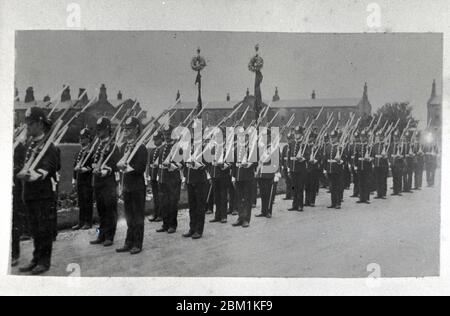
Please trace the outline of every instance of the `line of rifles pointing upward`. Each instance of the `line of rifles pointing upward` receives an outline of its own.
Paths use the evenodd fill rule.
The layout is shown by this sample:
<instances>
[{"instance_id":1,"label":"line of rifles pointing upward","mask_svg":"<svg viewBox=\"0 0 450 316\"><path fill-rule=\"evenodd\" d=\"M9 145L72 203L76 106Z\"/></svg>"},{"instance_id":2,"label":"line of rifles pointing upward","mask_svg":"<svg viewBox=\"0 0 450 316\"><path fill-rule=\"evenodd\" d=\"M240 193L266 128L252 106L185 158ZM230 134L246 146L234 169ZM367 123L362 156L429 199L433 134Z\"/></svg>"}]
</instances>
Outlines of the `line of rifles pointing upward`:
<instances>
[{"instance_id":1,"label":"line of rifles pointing upward","mask_svg":"<svg viewBox=\"0 0 450 316\"><path fill-rule=\"evenodd\" d=\"M97 122L95 135L87 128L80 132L81 149L74 159L73 184L77 191L80 211L79 223L74 230L92 228L93 206L95 200L100 222L97 239L91 245L113 246L117 223L117 207L119 196L123 199L128 229L125 245L116 252L138 254L143 249L146 191L149 184L153 192L154 208L150 221L163 223L157 232L175 234L178 224L177 219L181 188L186 187L188 194L190 225L183 237L197 239L203 236L206 211L216 209L215 216L211 222L226 223L229 214L238 215L234 227L249 227L252 209L256 203L258 185L262 202L261 213L257 217L271 218L279 180L283 177L286 182L286 199L294 201L290 211L303 211L304 207L314 207L320 186L328 187L331 194L331 208L340 209L344 191L354 182L354 197L359 197L358 203L369 203L371 194L376 191L376 198L385 199L387 194L387 181L391 170L393 178L393 196L412 191L413 174L415 179L415 190L422 187L422 174L426 168L428 185L433 186L439 148L434 140L422 141L425 137L415 128L411 128L412 120L403 129L399 129L400 119L394 123L376 116L368 126L363 127L361 119L352 113L343 127L331 114L319 130L316 123L324 113L323 107L314 119L307 119L301 126L292 126L296 119L294 113L273 140L271 130L279 112L269 121L267 117L270 104L244 129L257 131L256 137L247 137L247 146L238 147L233 136L227 135L227 143L235 141L233 162L229 162L230 148L215 155L214 162L207 162L202 158L205 151L226 147L215 142L214 131L243 125L250 108L242 102L209 133L204 136L200 145L193 148L185 161L176 161L175 156L184 150L183 135L173 138L174 127L169 123L176 112L177 102L143 126L135 110L137 102L119 119L123 105L112 118L102 117ZM70 108L65 109L53 122L56 105L47 116L40 108L31 108L26 114L26 124L16 129L14 143L14 192L20 190L20 199L29 216L35 247L33 262L20 271L38 274L49 270L56 215L55 204L60 163L59 144L67 132L71 123L93 103L94 99L70 118L66 118ZM205 108L196 108L177 126L193 129ZM257 163L249 159L264 136L267 140L267 153L257 155ZM280 164L273 168L273 155L279 155ZM287 136L288 143L281 146L281 137ZM75 105L83 98L81 94Z\"/></svg>"}]
</instances>

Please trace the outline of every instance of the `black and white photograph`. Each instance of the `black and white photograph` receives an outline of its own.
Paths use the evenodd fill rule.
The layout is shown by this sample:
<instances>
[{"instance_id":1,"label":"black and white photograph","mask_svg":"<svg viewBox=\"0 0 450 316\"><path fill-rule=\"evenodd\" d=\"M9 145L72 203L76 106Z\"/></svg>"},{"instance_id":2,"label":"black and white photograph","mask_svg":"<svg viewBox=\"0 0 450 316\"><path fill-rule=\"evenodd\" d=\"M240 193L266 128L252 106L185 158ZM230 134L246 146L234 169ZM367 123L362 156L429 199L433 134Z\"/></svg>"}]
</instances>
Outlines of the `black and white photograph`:
<instances>
[{"instance_id":1,"label":"black and white photograph","mask_svg":"<svg viewBox=\"0 0 450 316\"><path fill-rule=\"evenodd\" d=\"M445 33L439 31L383 28L382 23L392 22L381 14L388 4L343 2L349 11L361 9L361 31L301 28L311 22L313 15L288 16L278 22L297 26L287 30L260 28L237 29L209 27L142 27L143 16L129 17L141 9L145 13L162 5L162 18L175 22L184 5L198 20L214 6L226 12L224 1L180 3L154 1L116 4L127 12L127 27L83 26L83 16L93 1L62 2L63 27L20 27L25 21L18 18L19 27L10 32L11 56L7 86L2 85L2 119L9 122L1 127L5 151L3 213L8 213L4 244L5 277L43 284L52 280L72 280L65 286L77 289L91 278L161 280L175 278L181 282L202 278L206 285L219 279L230 285L240 279L279 282L301 280L364 280L369 291L384 279L430 280L442 277L443 235L445 148ZM289 4L307 9L307 2L279 1L266 6L258 1L230 1L237 18L252 6L267 16L289 11ZM325 0L322 14L333 16L339 12ZM11 8L10 1L0 1L2 8ZM173 311L190 310L183 303ZM16 16L34 16L30 13L14 12ZM39 288L25 291L39 296ZM91 9L102 12L98 4ZM221 294L210 289L209 295Z\"/></svg>"}]
</instances>

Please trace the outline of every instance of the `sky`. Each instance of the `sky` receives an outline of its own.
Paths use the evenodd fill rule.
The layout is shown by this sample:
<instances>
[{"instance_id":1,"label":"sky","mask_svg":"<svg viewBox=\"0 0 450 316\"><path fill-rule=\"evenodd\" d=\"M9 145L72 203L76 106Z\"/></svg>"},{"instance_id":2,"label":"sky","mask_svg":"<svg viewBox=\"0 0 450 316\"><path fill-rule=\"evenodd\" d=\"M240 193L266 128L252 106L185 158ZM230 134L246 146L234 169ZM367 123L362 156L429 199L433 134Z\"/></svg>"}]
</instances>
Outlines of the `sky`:
<instances>
[{"instance_id":1,"label":"sky","mask_svg":"<svg viewBox=\"0 0 450 316\"><path fill-rule=\"evenodd\" d=\"M33 85L36 99L41 99L46 95L53 95L66 83L71 85L72 98L76 97L79 88L87 88L91 97L103 82L108 90L108 97L116 100L118 91L122 91L124 98L138 99L150 115L156 115L174 102L177 90L181 90L183 101L196 101L195 73L189 66L198 46L208 65L202 73L203 102L226 100L226 94L230 93L232 100L241 100L248 87L252 91L254 83L254 74L249 71L247 66L250 59L255 53L254 46L260 44L260 54L264 59L262 91L263 99L271 99L277 86L282 99L299 99L310 98L313 89L319 98L362 97L364 82L368 82L369 100L375 110L386 103L408 101L413 107L415 117L426 123L426 103L430 96L433 78L437 80L438 94L442 93L443 42L440 34L393 33L381 34L246 33L230 32L124 31L18 31L16 35L16 85L23 101L26 88Z\"/></svg>"}]
</instances>

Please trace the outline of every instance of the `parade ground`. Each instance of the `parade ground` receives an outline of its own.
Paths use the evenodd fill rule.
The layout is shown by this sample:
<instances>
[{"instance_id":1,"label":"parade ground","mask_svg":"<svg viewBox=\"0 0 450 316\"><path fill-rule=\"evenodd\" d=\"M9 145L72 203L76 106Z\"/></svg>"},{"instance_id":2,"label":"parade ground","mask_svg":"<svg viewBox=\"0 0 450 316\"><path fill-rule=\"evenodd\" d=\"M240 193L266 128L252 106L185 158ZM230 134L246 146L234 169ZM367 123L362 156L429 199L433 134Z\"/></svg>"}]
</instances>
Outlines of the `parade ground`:
<instances>
[{"instance_id":1,"label":"parade ground","mask_svg":"<svg viewBox=\"0 0 450 316\"><path fill-rule=\"evenodd\" d=\"M126 222L120 219L115 245L110 248L89 245L89 241L95 239L95 230L74 232L61 231L54 246L52 267L46 276L67 276L78 266L81 277L277 277L319 277L360 278L369 276L368 266L372 264L379 266L382 277L418 277L439 276L440 231L440 187L426 188L397 198L389 196L387 200L373 200L371 205L356 204L356 199L350 198L351 192L347 190L342 210L331 210L326 208L329 203L329 194L322 188L315 208L306 208L304 213L286 211L292 202L283 200L283 196L276 197L273 219L253 218L258 213L260 205L254 210L250 228L235 228L230 225L237 218L230 216L227 224L209 224L214 215L208 215L204 236L201 240L186 239L181 236L188 228L189 217L186 209L179 212L179 227L176 235L158 234L154 231L160 227L159 223L146 222L144 248L140 255L118 254L114 251L123 245L126 231ZM21 265L31 259L32 241L22 243ZM15 267L10 273L19 274Z\"/></svg>"}]
</instances>

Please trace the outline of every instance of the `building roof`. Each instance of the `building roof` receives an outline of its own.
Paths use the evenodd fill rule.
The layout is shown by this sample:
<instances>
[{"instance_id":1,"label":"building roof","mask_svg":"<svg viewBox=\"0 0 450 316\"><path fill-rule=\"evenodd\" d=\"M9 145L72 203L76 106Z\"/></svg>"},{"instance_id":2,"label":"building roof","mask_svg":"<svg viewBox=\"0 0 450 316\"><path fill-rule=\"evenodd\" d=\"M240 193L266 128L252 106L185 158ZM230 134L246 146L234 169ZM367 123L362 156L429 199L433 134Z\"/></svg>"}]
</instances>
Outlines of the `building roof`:
<instances>
[{"instance_id":1,"label":"building roof","mask_svg":"<svg viewBox=\"0 0 450 316\"><path fill-rule=\"evenodd\" d=\"M442 97L441 95L437 95L430 99L430 101L428 103L431 105L441 105L442 103Z\"/></svg>"},{"instance_id":2,"label":"building roof","mask_svg":"<svg viewBox=\"0 0 450 316\"><path fill-rule=\"evenodd\" d=\"M49 102L39 101L35 101L27 103L26 103L22 101L15 101L14 104L14 110L25 110L31 107L36 107L45 108L48 103ZM76 100L68 100L70 101L61 102L58 104L57 109L68 108L66 107L73 106L75 102L75 101Z\"/></svg>"},{"instance_id":3,"label":"building roof","mask_svg":"<svg viewBox=\"0 0 450 316\"><path fill-rule=\"evenodd\" d=\"M357 107L363 98L360 97L358 98L332 98L310 99L281 100L274 102L267 100L263 100L263 103L267 104L271 104L271 108L308 108L315 107L319 108L324 107ZM207 102L203 101L205 109L230 109L232 108L241 101L219 101ZM197 106L197 102L180 102L176 107L176 109L192 109Z\"/></svg>"}]
</instances>

